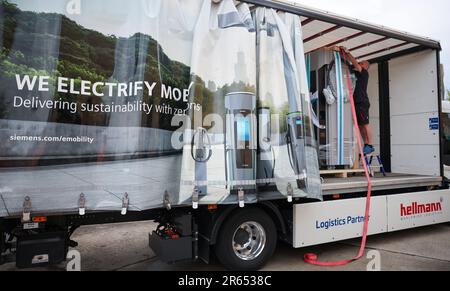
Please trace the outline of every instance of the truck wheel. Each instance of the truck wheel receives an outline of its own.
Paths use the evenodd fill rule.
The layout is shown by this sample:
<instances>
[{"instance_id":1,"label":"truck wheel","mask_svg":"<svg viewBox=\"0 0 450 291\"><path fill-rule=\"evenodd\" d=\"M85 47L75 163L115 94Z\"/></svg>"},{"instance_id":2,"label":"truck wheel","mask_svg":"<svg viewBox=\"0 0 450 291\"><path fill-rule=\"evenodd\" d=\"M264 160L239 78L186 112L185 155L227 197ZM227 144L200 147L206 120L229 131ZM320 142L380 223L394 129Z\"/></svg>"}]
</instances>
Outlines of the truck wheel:
<instances>
[{"instance_id":1,"label":"truck wheel","mask_svg":"<svg viewBox=\"0 0 450 291\"><path fill-rule=\"evenodd\" d=\"M272 256L276 248L277 240L277 230L275 225L271 218L263 211L257 208L244 208L231 213L229 217L224 223L221 228L215 248L215 252L218 259L227 269L243 271L257 270L263 267Z\"/></svg>"}]
</instances>

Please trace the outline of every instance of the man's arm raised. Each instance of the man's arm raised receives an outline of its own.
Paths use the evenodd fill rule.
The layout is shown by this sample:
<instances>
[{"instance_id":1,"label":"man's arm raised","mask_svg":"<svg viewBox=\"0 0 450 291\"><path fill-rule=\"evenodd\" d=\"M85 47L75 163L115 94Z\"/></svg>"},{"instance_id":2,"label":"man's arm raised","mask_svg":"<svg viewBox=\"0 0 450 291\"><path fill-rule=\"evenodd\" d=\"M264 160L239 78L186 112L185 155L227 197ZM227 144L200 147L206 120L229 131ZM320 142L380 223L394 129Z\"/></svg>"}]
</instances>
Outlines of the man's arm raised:
<instances>
[{"instance_id":1,"label":"man's arm raised","mask_svg":"<svg viewBox=\"0 0 450 291\"><path fill-rule=\"evenodd\" d=\"M348 58L353 65L355 71L362 72L363 69L359 63L354 56L350 53L349 49L345 48L346 47L341 47L341 49L346 55L347 53Z\"/></svg>"}]
</instances>

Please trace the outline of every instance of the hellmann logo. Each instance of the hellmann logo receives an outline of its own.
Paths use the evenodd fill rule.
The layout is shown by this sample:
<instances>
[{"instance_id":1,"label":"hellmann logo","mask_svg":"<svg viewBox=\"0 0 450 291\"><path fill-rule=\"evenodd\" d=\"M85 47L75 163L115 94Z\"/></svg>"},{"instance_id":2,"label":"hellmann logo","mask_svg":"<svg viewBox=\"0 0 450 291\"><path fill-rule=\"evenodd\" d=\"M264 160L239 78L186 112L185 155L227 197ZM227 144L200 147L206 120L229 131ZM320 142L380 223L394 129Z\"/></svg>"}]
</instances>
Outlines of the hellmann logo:
<instances>
[{"instance_id":1,"label":"hellmann logo","mask_svg":"<svg viewBox=\"0 0 450 291\"><path fill-rule=\"evenodd\" d=\"M441 212L442 210L442 206L441 202L432 203L424 204L419 204L418 202L414 202L410 205L404 205L403 202L400 206L401 212L401 217L403 217L421 214L425 214L437 212Z\"/></svg>"}]
</instances>

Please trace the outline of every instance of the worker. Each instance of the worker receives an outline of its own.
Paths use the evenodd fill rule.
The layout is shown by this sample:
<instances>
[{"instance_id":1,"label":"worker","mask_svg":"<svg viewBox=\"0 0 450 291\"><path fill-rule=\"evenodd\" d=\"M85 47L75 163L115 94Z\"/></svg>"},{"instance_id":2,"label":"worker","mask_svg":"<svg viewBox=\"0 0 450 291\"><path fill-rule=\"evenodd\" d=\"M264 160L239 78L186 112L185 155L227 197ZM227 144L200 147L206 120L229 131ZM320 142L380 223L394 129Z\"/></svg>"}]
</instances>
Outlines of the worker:
<instances>
[{"instance_id":1,"label":"worker","mask_svg":"<svg viewBox=\"0 0 450 291\"><path fill-rule=\"evenodd\" d=\"M370 67L370 63L368 61L364 61L358 62L354 56L350 52L350 50L344 47L339 47L339 50L347 55L348 59L353 64L355 73L357 78L356 86L354 92L354 99L358 122L361 134L365 143L364 150L364 154L368 155L372 154L375 150L373 146L373 139L372 128L370 124L369 112L371 104L369 100L367 91L369 78L369 74L368 71Z\"/></svg>"}]
</instances>

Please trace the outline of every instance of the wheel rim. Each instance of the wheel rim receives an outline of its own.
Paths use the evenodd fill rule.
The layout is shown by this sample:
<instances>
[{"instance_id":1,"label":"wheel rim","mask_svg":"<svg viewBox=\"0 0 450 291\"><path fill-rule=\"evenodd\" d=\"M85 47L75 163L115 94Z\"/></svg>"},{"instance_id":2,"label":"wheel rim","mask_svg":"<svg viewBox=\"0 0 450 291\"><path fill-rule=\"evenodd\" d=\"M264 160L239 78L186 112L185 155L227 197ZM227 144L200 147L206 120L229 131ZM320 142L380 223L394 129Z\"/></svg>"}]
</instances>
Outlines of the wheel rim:
<instances>
[{"instance_id":1,"label":"wheel rim","mask_svg":"<svg viewBox=\"0 0 450 291\"><path fill-rule=\"evenodd\" d=\"M242 260L248 261L253 260L259 256L263 251L265 247L266 241L266 233L262 225L256 222L245 222L238 227L234 233L232 243L232 245L235 255Z\"/></svg>"}]
</instances>

